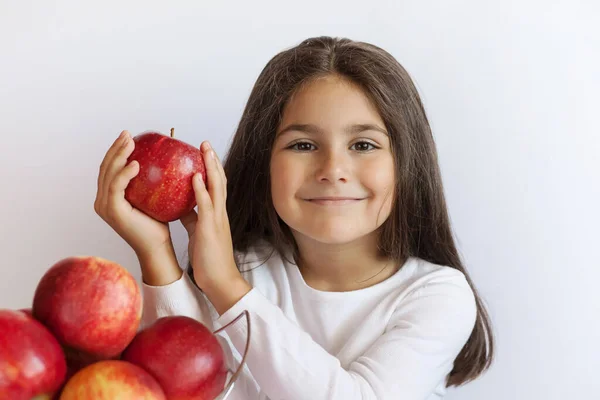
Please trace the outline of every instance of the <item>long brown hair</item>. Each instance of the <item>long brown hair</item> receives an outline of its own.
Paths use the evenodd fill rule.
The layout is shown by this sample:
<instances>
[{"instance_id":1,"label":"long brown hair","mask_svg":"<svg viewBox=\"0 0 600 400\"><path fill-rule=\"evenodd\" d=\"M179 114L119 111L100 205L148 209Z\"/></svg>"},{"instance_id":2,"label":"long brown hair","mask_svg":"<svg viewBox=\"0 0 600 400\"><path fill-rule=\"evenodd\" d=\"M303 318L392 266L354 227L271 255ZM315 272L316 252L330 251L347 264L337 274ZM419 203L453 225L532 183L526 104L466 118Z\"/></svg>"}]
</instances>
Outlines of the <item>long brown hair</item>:
<instances>
[{"instance_id":1,"label":"long brown hair","mask_svg":"<svg viewBox=\"0 0 600 400\"><path fill-rule=\"evenodd\" d=\"M254 86L224 161L224 168L227 178L227 209L235 251L244 252L258 240L266 241L282 255L291 247L297 250L290 230L277 215L271 199L270 158L276 132L281 121L283 110L290 97L303 85L319 77L330 74L341 76L359 85L376 105L390 135L395 162L396 190L393 209L389 217L381 227L379 242L380 250L391 259L401 262L412 256L440 265L453 267L465 275L475 295L478 310L476 324L468 340L456 359L446 386L457 386L476 378L490 366L494 352L493 337L489 316L462 262L453 239L438 162L437 152L427 117L419 95L409 75L393 56L376 46L343 38L317 37L308 39L296 46L281 52L270 60L260 74Z\"/></svg>"}]
</instances>

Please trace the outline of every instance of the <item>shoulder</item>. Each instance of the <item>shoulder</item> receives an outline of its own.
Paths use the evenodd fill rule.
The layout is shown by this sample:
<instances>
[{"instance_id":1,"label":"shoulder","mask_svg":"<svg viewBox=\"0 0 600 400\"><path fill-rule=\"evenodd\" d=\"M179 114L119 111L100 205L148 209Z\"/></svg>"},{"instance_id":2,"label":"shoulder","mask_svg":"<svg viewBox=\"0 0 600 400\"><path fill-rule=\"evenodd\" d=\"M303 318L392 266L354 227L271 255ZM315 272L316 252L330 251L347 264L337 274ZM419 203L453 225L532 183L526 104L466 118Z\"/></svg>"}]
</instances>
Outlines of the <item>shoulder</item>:
<instances>
[{"instance_id":1,"label":"shoulder","mask_svg":"<svg viewBox=\"0 0 600 400\"><path fill-rule=\"evenodd\" d=\"M463 294L464 296L474 298L474 294L465 274L461 271L455 268L449 266L437 264L418 258L412 257L406 264L407 269L406 274L406 279L410 280L411 291L415 292L432 291L437 291L441 293L456 294Z\"/></svg>"},{"instance_id":2,"label":"shoulder","mask_svg":"<svg viewBox=\"0 0 600 400\"><path fill-rule=\"evenodd\" d=\"M460 337L468 336L474 327L477 316L477 304L475 294L464 273L456 268L435 264L419 258L412 258L405 264L406 270L398 272L404 274L405 287L403 299L397 303L390 324L403 324L407 320L418 320L421 325L432 331L444 331L448 334Z\"/></svg>"}]
</instances>

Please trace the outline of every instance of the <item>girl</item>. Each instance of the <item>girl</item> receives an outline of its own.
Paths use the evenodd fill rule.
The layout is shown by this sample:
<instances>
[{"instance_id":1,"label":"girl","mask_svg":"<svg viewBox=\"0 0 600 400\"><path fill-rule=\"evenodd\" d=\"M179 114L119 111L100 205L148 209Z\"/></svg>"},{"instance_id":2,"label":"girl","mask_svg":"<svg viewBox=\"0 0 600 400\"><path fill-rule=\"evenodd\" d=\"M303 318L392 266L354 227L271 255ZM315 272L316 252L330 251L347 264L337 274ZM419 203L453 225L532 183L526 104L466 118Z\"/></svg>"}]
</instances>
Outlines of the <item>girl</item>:
<instances>
[{"instance_id":1,"label":"girl","mask_svg":"<svg viewBox=\"0 0 600 400\"><path fill-rule=\"evenodd\" d=\"M198 173L193 182L198 209L180 219L189 234L189 264L185 274L178 265L167 224L160 223L134 209L124 198L124 188L139 171L138 164L126 162L135 145L125 130L108 151L100 169L95 210L134 250L141 265L144 296L143 327L166 315L186 315L197 319L215 331L246 310L250 313L252 337L246 367L231 396L237 399L373 399L430 400L443 398L447 386L460 385L477 377L492 363L493 343L489 318L459 256L451 232L433 138L422 103L408 74L391 55L374 45L319 36L278 54L263 69L250 95L223 167L207 141L201 145L208 171L206 186ZM248 336L244 319L223 330L224 348L239 361Z\"/></svg>"}]
</instances>

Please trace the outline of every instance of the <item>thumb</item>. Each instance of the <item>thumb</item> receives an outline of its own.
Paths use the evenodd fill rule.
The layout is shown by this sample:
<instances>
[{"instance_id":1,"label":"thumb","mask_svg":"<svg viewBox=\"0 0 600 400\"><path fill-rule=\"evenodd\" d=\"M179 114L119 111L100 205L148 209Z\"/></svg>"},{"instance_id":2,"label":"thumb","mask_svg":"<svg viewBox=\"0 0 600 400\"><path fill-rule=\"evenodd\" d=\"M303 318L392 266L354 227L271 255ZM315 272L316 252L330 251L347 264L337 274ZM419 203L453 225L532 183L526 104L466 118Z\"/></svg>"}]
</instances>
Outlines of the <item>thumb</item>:
<instances>
[{"instance_id":1,"label":"thumb","mask_svg":"<svg viewBox=\"0 0 600 400\"><path fill-rule=\"evenodd\" d=\"M190 237L194 234L196 225L198 218L197 214L194 209L191 210L180 218L180 221L187 232L188 233L188 237Z\"/></svg>"}]
</instances>

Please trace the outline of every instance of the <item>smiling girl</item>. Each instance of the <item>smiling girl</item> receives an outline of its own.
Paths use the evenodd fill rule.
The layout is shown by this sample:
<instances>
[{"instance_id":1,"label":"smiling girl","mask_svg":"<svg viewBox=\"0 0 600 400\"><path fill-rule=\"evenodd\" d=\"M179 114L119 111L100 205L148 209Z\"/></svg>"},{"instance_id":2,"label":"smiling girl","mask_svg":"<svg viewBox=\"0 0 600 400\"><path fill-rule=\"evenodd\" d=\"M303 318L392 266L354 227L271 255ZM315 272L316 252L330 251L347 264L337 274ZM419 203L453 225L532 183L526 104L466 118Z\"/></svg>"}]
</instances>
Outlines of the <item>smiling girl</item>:
<instances>
[{"instance_id":1,"label":"smiling girl","mask_svg":"<svg viewBox=\"0 0 600 400\"><path fill-rule=\"evenodd\" d=\"M459 256L451 230L433 137L421 100L408 73L389 53L371 44L319 36L280 53L268 62L255 84L223 165L207 141L201 145L207 165L207 183L198 175L193 182L199 208L180 219L189 234L189 264L183 271L177 263L168 226L141 213L124 200L124 188L139 171L136 163L126 164L135 144L126 130L107 152L100 171L96 211L133 248L139 258L143 278L145 327L164 315L188 315L217 330L247 310L253 327L246 367L231 395L236 399L370 399L435 400L443 398L447 387L463 384L481 375L492 362L493 341L489 318ZM239 360L246 343L246 326L242 320L222 332L223 344L229 356Z\"/></svg>"}]
</instances>

